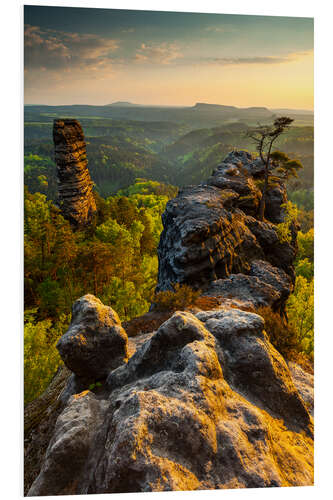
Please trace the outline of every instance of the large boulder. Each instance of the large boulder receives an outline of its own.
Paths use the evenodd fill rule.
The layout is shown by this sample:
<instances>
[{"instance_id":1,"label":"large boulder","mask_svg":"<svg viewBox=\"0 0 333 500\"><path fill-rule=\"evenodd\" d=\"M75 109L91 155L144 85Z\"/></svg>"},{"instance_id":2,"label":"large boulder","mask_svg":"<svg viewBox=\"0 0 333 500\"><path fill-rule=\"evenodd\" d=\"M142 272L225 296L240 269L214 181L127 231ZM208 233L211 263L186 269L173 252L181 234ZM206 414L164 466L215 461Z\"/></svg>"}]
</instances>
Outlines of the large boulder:
<instances>
[{"instance_id":1,"label":"large boulder","mask_svg":"<svg viewBox=\"0 0 333 500\"><path fill-rule=\"evenodd\" d=\"M217 338L224 354L224 374L230 385L240 391L251 401L260 401L268 410L280 415L288 422L292 422L304 429L312 435L312 431L309 426L311 421L305 403L295 387L287 365L284 359L270 343L264 330L264 321L260 316L236 309L226 310L220 310L198 313L197 317L204 323L206 328Z\"/></svg>"},{"instance_id":2,"label":"large boulder","mask_svg":"<svg viewBox=\"0 0 333 500\"><path fill-rule=\"evenodd\" d=\"M277 311L283 313L285 304L292 290L292 279L282 269L274 267L266 261L258 260L252 262L248 275L241 273L235 274L231 274L228 278L212 281L204 294L205 296L216 297L230 301L236 305L243 304L243 306L252 309L269 306L273 311Z\"/></svg>"},{"instance_id":3,"label":"large boulder","mask_svg":"<svg viewBox=\"0 0 333 500\"><path fill-rule=\"evenodd\" d=\"M24 495L26 496L29 489L35 479L38 475L41 469L49 443L53 435L54 428L58 417L65 407L65 403L62 402L61 394L66 390L71 373L65 366L61 366L44 392L37 398L26 405L24 409Z\"/></svg>"},{"instance_id":4,"label":"large boulder","mask_svg":"<svg viewBox=\"0 0 333 500\"><path fill-rule=\"evenodd\" d=\"M169 201L162 217L164 229L161 235L158 251L159 261L158 290L172 289L172 284L177 282L188 284L195 288L204 288L213 280L226 277L234 271L239 272L250 270L250 260L264 258L263 250L245 223L245 214L240 211L231 211L225 207L230 201L230 191L221 190L214 186L190 186L181 190L176 198Z\"/></svg>"},{"instance_id":5,"label":"large boulder","mask_svg":"<svg viewBox=\"0 0 333 500\"><path fill-rule=\"evenodd\" d=\"M70 398L66 407L59 417L39 475L27 495L112 493L252 487L296 486L313 484L313 437L312 419L301 396L296 389L286 363L269 342L265 333L263 320L258 315L232 309L224 309L199 313L195 316L187 312L177 312L140 346L128 363L120 366L110 373L102 393L97 397L88 391Z\"/></svg>"},{"instance_id":6,"label":"large boulder","mask_svg":"<svg viewBox=\"0 0 333 500\"><path fill-rule=\"evenodd\" d=\"M94 394L87 390L87 391L72 396L68 404L58 418L54 429L53 434L46 451L45 458L39 476L33 484L29 491L28 496L36 496L66 494L75 494L79 473L83 472L90 449L95 433L96 427L101 423L103 406L97 400Z\"/></svg>"},{"instance_id":7,"label":"large boulder","mask_svg":"<svg viewBox=\"0 0 333 500\"><path fill-rule=\"evenodd\" d=\"M92 295L85 295L76 301L73 306L72 313L72 321L67 331L60 339L57 344L58 351L66 366L79 378L89 380L98 380L106 377L110 371L128 360L128 340L127 335L122 327L117 313L110 307L104 305L99 299Z\"/></svg>"}]
</instances>

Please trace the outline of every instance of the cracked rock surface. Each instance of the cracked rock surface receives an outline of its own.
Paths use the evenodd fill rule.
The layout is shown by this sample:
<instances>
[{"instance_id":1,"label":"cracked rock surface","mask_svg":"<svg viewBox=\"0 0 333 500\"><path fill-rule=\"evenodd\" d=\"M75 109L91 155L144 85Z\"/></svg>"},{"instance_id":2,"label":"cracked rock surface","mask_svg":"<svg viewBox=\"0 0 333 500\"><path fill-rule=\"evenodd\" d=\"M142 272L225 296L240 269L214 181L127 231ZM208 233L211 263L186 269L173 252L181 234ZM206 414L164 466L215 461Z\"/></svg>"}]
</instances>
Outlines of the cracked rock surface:
<instances>
[{"instance_id":1,"label":"cracked rock surface","mask_svg":"<svg viewBox=\"0 0 333 500\"><path fill-rule=\"evenodd\" d=\"M138 348L129 361L110 372L101 392L97 394L87 391L71 396L58 419L39 474L27 495L107 493L305 485L313 484L313 422L303 399L284 360L268 341L262 318L255 314L231 308L220 308L195 314L178 311L144 342L138 343Z\"/></svg>"}]
</instances>

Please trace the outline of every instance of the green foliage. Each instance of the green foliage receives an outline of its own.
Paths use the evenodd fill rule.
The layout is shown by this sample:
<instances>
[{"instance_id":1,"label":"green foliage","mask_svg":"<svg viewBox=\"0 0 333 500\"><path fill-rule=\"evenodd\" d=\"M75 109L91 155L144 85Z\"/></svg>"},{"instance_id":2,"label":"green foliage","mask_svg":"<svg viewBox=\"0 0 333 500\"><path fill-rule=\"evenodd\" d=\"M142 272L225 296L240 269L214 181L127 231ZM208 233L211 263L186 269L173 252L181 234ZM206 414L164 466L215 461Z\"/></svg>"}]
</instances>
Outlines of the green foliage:
<instances>
[{"instance_id":1,"label":"green foliage","mask_svg":"<svg viewBox=\"0 0 333 500\"><path fill-rule=\"evenodd\" d=\"M290 297L287 304L288 319L290 327L295 330L300 348L304 352L309 355L313 355L314 343L314 281L313 279L309 281L304 276L298 275L296 280L294 293Z\"/></svg>"},{"instance_id":2,"label":"green foliage","mask_svg":"<svg viewBox=\"0 0 333 500\"><path fill-rule=\"evenodd\" d=\"M292 228L292 224L297 220L297 207L291 202L289 201L285 204L281 205L284 209L285 214L284 215L284 222L276 225L276 228L279 240L282 243L290 243L292 238L292 234L291 232Z\"/></svg>"},{"instance_id":3,"label":"green foliage","mask_svg":"<svg viewBox=\"0 0 333 500\"><path fill-rule=\"evenodd\" d=\"M313 265L314 257L314 230L312 227L308 232L304 233L301 231L299 231L297 236L298 250L297 258L296 262L301 261L299 260L308 259Z\"/></svg>"},{"instance_id":4,"label":"green foliage","mask_svg":"<svg viewBox=\"0 0 333 500\"><path fill-rule=\"evenodd\" d=\"M150 185L140 181L144 188L135 187L128 197L120 194L105 200L96 194L98 213L96 222L87 229L74 231L55 206L47 199L46 195L38 192L31 194L26 188L25 197L24 228L25 232L25 266L24 270L25 292L25 306L27 310L25 330L25 401L27 402L38 396L46 387L60 362L55 346L56 341L64 331L64 323L69 320L65 315L71 308L73 301L87 293L92 293L116 310L121 320L128 320L145 313L148 309L154 293L158 269L157 246L162 228L161 215L169 198L164 194L152 194ZM153 183L153 190L159 191L157 184Z\"/></svg>"},{"instance_id":5,"label":"green foliage","mask_svg":"<svg viewBox=\"0 0 333 500\"><path fill-rule=\"evenodd\" d=\"M140 238L144 228L143 224L139 221L134 221L128 230L125 225L120 225L116 220L109 218L107 221L96 228L96 235L98 239L105 243L109 243L113 246L125 246L139 247L140 243Z\"/></svg>"},{"instance_id":6,"label":"green foliage","mask_svg":"<svg viewBox=\"0 0 333 500\"><path fill-rule=\"evenodd\" d=\"M296 268L296 274L297 274L294 292L289 297L286 307L288 322L281 318L280 314L273 312L270 307L262 307L255 311L265 319L265 329L269 336L271 342L281 354L288 359L292 359L295 353L306 355L313 360L314 344L314 293L313 264L307 258L298 261Z\"/></svg>"},{"instance_id":7,"label":"green foliage","mask_svg":"<svg viewBox=\"0 0 333 500\"><path fill-rule=\"evenodd\" d=\"M259 125L253 128L249 128L247 132L247 136L254 144L261 161L264 168L264 184L262 190L262 195L257 216L260 221L264 220L267 197L267 193L272 176L276 177L285 181L291 178L296 178L299 170L303 168L303 166L298 159L292 159L284 152L276 150L276 142L283 134L289 130L294 119L289 117L283 116L275 119L272 125ZM288 230L281 226L279 232L281 237L281 241L288 241Z\"/></svg>"},{"instance_id":8,"label":"green foliage","mask_svg":"<svg viewBox=\"0 0 333 500\"><path fill-rule=\"evenodd\" d=\"M288 198L295 204L296 204L298 208L307 211L312 211L314 208L314 193L313 189L301 189L297 190L291 191L288 194Z\"/></svg>"},{"instance_id":9,"label":"green foliage","mask_svg":"<svg viewBox=\"0 0 333 500\"><path fill-rule=\"evenodd\" d=\"M287 303L288 325L289 330L293 332L296 343L294 349L298 352L302 352L313 358L314 342L314 231L312 227L306 234L300 231L297 238L298 244L298 251L295 264L296 280L294 291L290 296Z\"/></svg>"},{"instance_id":10,"label":"green foliage","mask_svg":"<svg viewBox=\"0 0 333 500\"><path fill-rule=\"evenodd\" d=\"M287 302L286 308L288 319L288 323L281 319L280 315L272 312L269 307L259 309L257 313L264 317L266 325L266 330L270 337L272 343L281 353L289 359L296 353L303 356L306 355L309 359L313 359L314 341L314 231L312 227L306 232L298 232L297 240L298 244L298 251L295 263L296 279L294 291L290 296ZM292 210L288 209L289 214L285 222L280 227L280 237L285 241L291 237L288 231L288 224L296 217L296 211L292 207Z\"/></svg>"},{"instance_id":11,"label":"green foliage","mask_svg":"<svg viewBox=\"0 0 333 500\"><path fill-rule=\"evenodd\" d=\"M66 329L69 322L69 316L61 315L57 322L53 323L50 319L35 322L35 311L28 311L25 316L24 335L24 400L25 404L39 396L46 388L58 368L62 363L55 346L58 340Z\"/></svg>"},{"instance_id":12,"label":"green foliage","mask_svg":"<svg viewBox=\"0 0 333 500\"><path fill-rule=\"evenodd\" d=\"M104 288L102 296L102 300L116 310L119 316L123 320L128 320L134 317L139 316L148 310L150 302L146 300L144 294L142 294L140 290L136 288L136 284L132 281L125 281L118 277L113 277L110 281Z\"/></svg>"},{"instance_id":13,"label":"green foliage","mask_svg":"<svg viewBox=\"0 0 333 500\"><path fill-rule=\"evenodd\" d=\"M77 106L74 113L80 120L85 132L90 173L100 195L106 197L115 194L119 189L123 190L122 194L129 197L132 193L126 191L129 187L137 183L137 179L167 184L183 185L200 182L207 177L225 155L234 149L243 149L253 151L253 145L246 135L248 128L260 120L264 123L272 118L270 114L265 121L262 115L245 120L244 112L240 122L234 122L234 118L220 116L211 120L207 114L196 122L191 111L190 123L184 124L182 111L177 111L180 115L178 123L162 122L129 121L125 118L114 120L96 114L109 111L99 108L91 117L92 109L86 108L82 116ZM37 191L47 194L48 199L55 200L57 193L56 171L53 158L53 145L50 139L52 135L52 121L55 116L63 117L63 110L41 111L37 106L25 111L25 163L26 167L25 180L31 193ZM308 116L310 126L301 126L300 121L306 118L294 115L294 125L277 139L274 145L292 158L297 158L304 167L299 173L297 180L293 179L288 180L289 191L313 188L313 135L312 116ZM48 187L40 185L38 179L39 175L46 175ZM151 191L151 194L164 194L170 197L170 193Z\"/></svg>"},{"instance_id":14,"label":"green foliage","mask_svg":"<svg viewBox=\"0 0 333 500\"><path fill-rule=\"evenodd\" d=\"M51 202L46 200L46 196L40 193L30 194L26 189L25 193L24 218L24 236L25 266L24 270L25 286L25 307L31 307L40 306L40 314L39 319L54 318L69 309L73 299L73 276L75 272L75 262L77 255L77 243L76 238L68 222L62 216L57 208L53 206Z\"/></svg>"},{"instance_id":15,"label":"green foliage","mask_svg":"<svg viewBox=\"0 0 333 500\"><path fill-rule=\"evenodd\" d=\"M47 278L37 286L37 292L40 298L39 312L42 317L58 317L61 313L66 307L66 302L61 285L58 281Z\"/></svg>"},{"instance_id":16,"label":"green foliage","mask_svg":"<svg viewBox=\"0 0 333 500\"><path fill-rule=\"evenodd\" d=\"M89 385L89 390L91 391L99 387L102 387L102 383L98 381Z\"/></svg>"},{"instance_id":17,"label":"green foliage","mask_svg":"<svg viewBox=\"0 0 333 500\"><path fill-rule=\"evenodd\" d=\"M159 310L166 311L182 310L187 307L194 304L194 303L201 294L201 290L193 290L189 285L177 283L173 285L173 290L159 291L161 292L156 293L153 300Z\"/></svg>"},{"instance_id":18,"label":"green foliage","mask_svg":"<svg viewBox=\"0 0 333 500\"><path fill-rule=\"evenodd\" d=\"M276 175L282 179L286 181L292 178L296 178L298 175L298 171L302 169L303 167L302 163L296 159L290 159L286 153L279 151L274 151L271 155L271 159L273 167L274 175Z\"/></svg>"},{"instance_id":19,"label":"green foliage","mask_svg":"<svg viewBox=\"0 0 333 500\"><path fill-rule=\"evenodd\" d=\"M130 196L116 195L105 200L96 194L98 213L95 225L90 226L86 231L73 231L70 225L44 194L25 191L25 307L37 307L37 320L50 319L54 321L63 313L69 310L74 300L85 293L92 293L100 297L116 309L122 319L129 319L144 312L148 309L156 283L157 271L157 246L162 228L161 215L168 200L166 195L157 195L149 193L149 183L139 181L143 186L147 194L140 194L136 187ZM154 190L158 191L157 183L153 183Z\"/></svg>"},{"instance_id":20,"label":"green foliage","mask_svg":"<svg viewBox=\"0 0 333 500\"><path fill-rule=\"evenodd\" d=\"M148 195L152 194L158 196L167 196L168 198L172 198L176 196L178 189L174 186L165 184L151 180L139 178L136 179L134 184L130 186L126 189L119 191L119 194L127 196L130 196L138 194L144 195Z\"/></svg>"},{"instance_id":21,"label":"green foliage","mask_svg":"<svg viewBox=\"0 0 333 500\"><path fill-rule=\"evenodd\" d=\"M300 209L298 209L298 221L300 228L300 230L304 233L305 233L314 227L314 211L312 210L308 211Z\"/></svg>"},{"instance_id":22,"label":"green foliage","mask_svg":"<svg viewBox=\"0 0 333 500\"><path fill-rule=\"evenodd\" d=\"M297 277L298 276L302 276L308 280L308 281L312 279L314 275L314 263L312 262L307 258L300 260L297 261L295 269Z\"/></svg>"},{"instance_id":23,"label":"green foliage","mask_svg":"<svg viewBox=\"0 0 333 500\"><path fill-rule=\"evenodd\" d=\"M40 192L45 195L50 199L55 198L57 189L55 164L51 158L42 154L36 155L38 154L29 153L24 156L24 172L25 182L29 187L31 192Z\"/></svg>"}]
</instances>

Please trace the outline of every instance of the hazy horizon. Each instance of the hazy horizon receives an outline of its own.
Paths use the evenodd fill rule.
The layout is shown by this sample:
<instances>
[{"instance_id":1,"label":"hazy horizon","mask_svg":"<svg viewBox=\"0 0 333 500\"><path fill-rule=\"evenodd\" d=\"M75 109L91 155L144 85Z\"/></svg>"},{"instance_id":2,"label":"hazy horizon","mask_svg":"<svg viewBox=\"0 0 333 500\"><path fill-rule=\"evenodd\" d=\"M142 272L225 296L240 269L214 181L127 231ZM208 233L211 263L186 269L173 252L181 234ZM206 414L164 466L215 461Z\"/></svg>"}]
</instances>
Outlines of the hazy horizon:
<instances>
[{"instance_id":1,"label":"hazy horizon","mask_svg":"<svg viewBox=\"0 0 333 500\"><path fill-rule=\"evenodd\" d=\"M269 109L284 108L313 111L313 18L304 18L139 11L89 8L24 6L25 32L25 105L105 105L120 101L127 101L145 106L188 107L200 102L241 107L265 107Z\"/></svg>"},{"instance_id":2,"label":"hazy horizon","mask_svg":"<svg viewBox=\"0 0 333 500\"><path fill-rule=\"evenodd\" d=\"M148 104L150 103L144 104L131 101L126 101L123 99L119 99L119 101L114 101L103 104L76 102L62 104L64 103L55 104L51 104L39 102L32 103L26 102L23 104L26 106L109 106L113 104L122 103L126 103L134 105L132 106L153 107L157 107L184 108L196 106L197 102L190 104ZM236 104L216 103L204 102L204 104L223 106L233 106L237 108L244 109L254 107L261 107L266 108L270 110L279 109L288 109L296 111L314 112L313 108L309 109L303 108L289 107L281 106L275 107L271 107L263 105L259 106L250 106L252 105L244 106L240 106Z\"/></svg>"}]
</instances>

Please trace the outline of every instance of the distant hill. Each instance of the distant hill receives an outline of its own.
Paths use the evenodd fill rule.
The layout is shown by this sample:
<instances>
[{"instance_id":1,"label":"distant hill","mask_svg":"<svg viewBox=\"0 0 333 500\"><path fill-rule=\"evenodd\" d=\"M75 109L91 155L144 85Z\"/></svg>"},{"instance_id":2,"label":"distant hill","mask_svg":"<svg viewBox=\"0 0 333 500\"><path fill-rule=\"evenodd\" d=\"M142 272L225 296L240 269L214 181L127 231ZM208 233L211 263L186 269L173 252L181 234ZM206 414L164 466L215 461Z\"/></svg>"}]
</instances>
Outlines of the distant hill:
<instances>
[{"instance_id":1,"label":"distant hill","mask_svg":"<svg viewBox=\"0 0 333 500\"><path fill-rule=\"evenodd\" d=\"M199 102L194 105L192 109L199 110L213 110L218 111L216 110L225 111L237 111L238 108L234 106L229 106L217 104L203 103Z\"/></svg>"},{"instance_id":2,"label":"distant hill","mask_svg":"<svg viewBox=\"0 0 333 500\"><path fill-rule=\"evenodd\" d=\"M112 107L133 107L142 106L139 104L137 104L126 101L118 101L110 104L108 104L105 106Z\"/></svg>"},{"instance_id":3,"label":"distant hill","mask_svg":"<svg viewBox=\"0 0 333 500\"><path fill-rule=\"evenodd\" d=\"M194 105L192 109L199 110L204 110L230 112L236 112L236 113L245 111L250 112L267 113L271 114L272 111L265 107L253 107L239 108L235 106L231 106L218 104L203 103L199 102Z\"/></svg>"},{"instance_id":4,"label":"distant hill","mask_svg":"<svg viewBox=\"0 0 333 500\"><path fill-rule=\"evenodd\" d=\"M279 108L275 109L271 109L272 112L276 114L290 114L299 115L297 114L306 115L313 115L314 113L313 111L309 110L296 109L282 108Z\"/></svg>"},{"instance_id":5,"label":"distant hill","mask_svg":"<svg viewBox=\"0 0 333 500\"><path fill-rule=\"evenodd\" d=\"M25 106L25 121L31 122L42 121L44 117L49 119L65 117L78 119L94 117L122 120L132 120L150 122L173 122L188 125L192 128L198 128L219 126L227 122L234 122L241 121L250 124L255 124L259 121L264 122L270 122L274 116L272 112L266 108L239 108L232 106L217 105L204 103L198 103L191 107L153 106L148 106L138 105L127 102L118 102L104 106L82 105L44 106Z\"/></svg>"}]
</instances>

